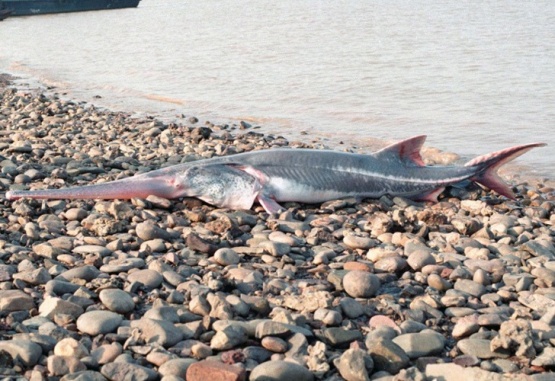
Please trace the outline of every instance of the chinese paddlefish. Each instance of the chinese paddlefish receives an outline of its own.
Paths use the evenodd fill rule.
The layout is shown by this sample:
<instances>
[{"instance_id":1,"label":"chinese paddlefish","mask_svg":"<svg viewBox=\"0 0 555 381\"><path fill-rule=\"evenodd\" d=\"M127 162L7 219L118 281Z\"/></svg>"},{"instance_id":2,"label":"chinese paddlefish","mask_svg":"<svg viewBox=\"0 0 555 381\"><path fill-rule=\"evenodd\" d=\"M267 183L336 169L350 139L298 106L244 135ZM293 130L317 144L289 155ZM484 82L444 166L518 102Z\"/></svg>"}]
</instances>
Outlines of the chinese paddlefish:
<instances>
[{"instance_id":1,"label":"chinese paddlefish","mask_svg":"<svg viewBox=\"0 0 555 381\"><path fill-rule=\"evenodd\" d=\"M325 150L297 149L269 149L215 158L172 166L117 181L70 188L26 191L14 190L6 193L6 199L13 200L22 198L45 199L119 199L142 198L152 195L170 199L182 197L195 197L215 206L236 209L250 209L256 200L270 213L276 213L283 209L278 202L292 201L306 203L317 203L346 197L367 198L378 198L384 195L400 196L415 200L436 201L438 196L447 186L466 181L474 181L504 196L514 199L512 189L496 174L499 167L533 148L546 145L540 142L516 146L474 158L462 166L425 166L419 152L426 136L417 136L393 144L375 153L366 155Z\"/></svg>"}]
</instances>

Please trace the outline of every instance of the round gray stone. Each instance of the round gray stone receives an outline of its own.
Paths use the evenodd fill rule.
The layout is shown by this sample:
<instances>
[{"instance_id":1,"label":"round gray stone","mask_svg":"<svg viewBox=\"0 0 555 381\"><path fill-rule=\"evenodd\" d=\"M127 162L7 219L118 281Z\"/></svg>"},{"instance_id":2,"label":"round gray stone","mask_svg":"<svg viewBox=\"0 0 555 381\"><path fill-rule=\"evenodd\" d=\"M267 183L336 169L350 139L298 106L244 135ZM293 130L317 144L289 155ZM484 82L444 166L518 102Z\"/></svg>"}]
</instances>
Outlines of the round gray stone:
<instances>
[{"instance_id":1,"label":"round gray stone","mask_svg":"<svg viewBox=\"0 0 555 381\"><path fill-rule=\"evenodd\" d=\"M412 269L416 271L420 271L424 266L436 264L436 260L430 252L426 250L417 250L413 252L408 256L407 262Z\"/></svg>"},{"instance_id":2,"label":"round gray stone","mask_svg":"<svg viewBox=\"0 0 555 381\"><path fill-rule=\"evenodd\" d=\"M210 345L211 348L219 351L224 350L231 349L244 343L248 340L247 331L244 327L234 324L225 327L221 330L216 332L216 333L211 340Z\"/></svg>"},{"instance_id":3,"label":"round gray stone","mask_svg":"<svg viewBox=\"0 0 555 381\"><path fill-rule=\"evenodd\" d=\"M343 278L343 286L348 295L354 298L369 298L375 295L380 287L380 281L377 276L368 272L355 270L356 271L349 271Z\"/></svg>"},{"instance_id":4,"label":"round gray stone","mask_svg":"<svg viewBox=\"0 0 555 381\"><path fill-rule=\"evenodd\" d=\"M479 297L486 293L486 289L483 285L472 280L466 279L458 279L454 285L454 289L457 290L462 291L475 297Z\"/></svg>"},{"instance_id":5,"label":"round gray stone","mask_svg":"<svg viewBox=\"0 0 555 381\"><path fill-rule=\"evenodd\" d=\"M76 267L66 271L56 277L56 279L70 281L74 279L82 279L86 281L91 281L99 276L100 272L97 268L91 265L88 265L80 267Z\"/></svg>"},{"instance_id":6,"label":"round gray stone","mask_svg":"<svg viewBox=\"0 0 555 381\"><path fill-rule=\"evenodd\" d=\"M130 273L127 280L131 283L134 282L139 282L143 284L146 288L154 289L160 286L163 280L163 276L158 272L154 270L148 269L138 270Z\"/></svg>"},{"instance_id":7,"label":"round gray stone","mask_svg":"<svg viewBox=\"0 0 555 381\"><path fill-rule=\"evenodd\" d=\"M159 379L159 373L152 369L134 364L122 362L113 362L105 365L100 369L103 376L110 380L126 380L149 381L154 381Z\"/></svg>"},{"instance_id":8,"label":"round gray stone","mask_svg":"<svg viewBox=\"0 0 555 381\"><path fill-rule=\"evenodd\" d=\"M77 329L82 332L94 336L114 332L121 323L123 319L121 315L110 311L96 310L98 311L90 311L83 314L77 319Z\"/></svg>"},{"instance_id":9,"label":"round gray stone","mask_svg":"<svg viewBox=\"0 0 555 381\"><path fill-rule=\"evenodd\" d=\"M94 371L90 370L84 370L86 371L74 372L76 373L67 374L60 379L60 381L106 381L106 378L99 372Z\"/></svg>"},{"instance_id":10,"label":"round gray stone","mask_svg":"<svg viewBox=\"0 0 555 381\"><path fill-rule=\"evenodd\" d=\"M99 298L103 305L111 311L122 314L128 313L134 310L135 304L131 296L125 291L118 289L103 289L99 294Z\"/></svg>"},{"instance_id":11,"label":"round gray stone","mask_svg":"<svg viewBox=\"0 0 555 381\"><path fill-rule=\"evenodd\" d=\"M369 372L371 372L374 366L374 364L371 356L361 349L353 349L355 348L346 350L339 358L334 359L334 364L344 379L350 381L370 381Z\"/></svg>"},{"instance_id":12,"label":"round gray stone","mask_svg":"<svg viewBox=\"0 0 555 381\"><path fill-rule=\"evenodd\" d=\"M445 338L439 333L428 330L417 333L410 333L397 336L392 341L404 350L407 355L412 359L441 353L445 344Z\"/></svg>"},{"instance_id":13,"label":"round gray stone","mask_svg":"<svg viewBox=\"0 0 555 381\"><path fill-rule=\"evenodd\" d=\"M27 367L32 367L37 364L42 354L42 350L41 346L29 340L19 340L15 339L17 340L0 341L0 351L5 351L9 353L12 358L19 358L22 363Z\"/></svg>"},{"instance_id":14,"label":"round gray stone","mask_svg":"<svg viewBox=\"0 0 555 381\"><path fill-rule=\"evenodd\" d=\"M238 254L233 249L227 248L220 248L215 252L214 256L214 260L219 264L223 266L234 265L239 263L240 262L240 258Z\"/></svg>"},{"instance_id":15,"label":"round gray stone","mask_svg":"<svg viewBox=\"0 0 555 381\"><path fill-rule=\"evenodd\" d=\"M181 378L185 380L186 376L187 370L191 364L197 362L197 360L190 358L178 358L169 360L163 364L159 367L158 372L163 376L176 376Z\"/></svg>"},{"instance_id":16,"label":"round gray stone","mask_svg":"<svg viewBox=\"0 0 555 381\"><path fill-rule=\"evenodd\" d=\"M306 368L296 363L285 361L268 361L257 366L253 369L249 378L249 381L287 380L306 381L314 381L314 375Z\"/></svg>"},{"instance_id":17,"label":"round gray stone","mask_svg":"<svg viewBox=\"0 0 555 381\"><path fill-rule=\"evenodd\" d=\"M140 320L132 321L131 327L135 328L136 327L140 329L142 338L148 343L156 343L165 347L171 347L183 339L183 332L177 328L174 324L168 321L151 319L143 317Z\"/></svg>"},{"instance_id":18,"label":"round gray stone","mask_svg":"<svg viewBox=\"0 0 555 381\"><path fill-rule=\"evenodd\" d=\"M13 311L20 311L29 310L35 307L35 305L32 297L24 292L20 290L2 290L0 293L0 311L10 312Z\"/></svg>"}]
</instances>

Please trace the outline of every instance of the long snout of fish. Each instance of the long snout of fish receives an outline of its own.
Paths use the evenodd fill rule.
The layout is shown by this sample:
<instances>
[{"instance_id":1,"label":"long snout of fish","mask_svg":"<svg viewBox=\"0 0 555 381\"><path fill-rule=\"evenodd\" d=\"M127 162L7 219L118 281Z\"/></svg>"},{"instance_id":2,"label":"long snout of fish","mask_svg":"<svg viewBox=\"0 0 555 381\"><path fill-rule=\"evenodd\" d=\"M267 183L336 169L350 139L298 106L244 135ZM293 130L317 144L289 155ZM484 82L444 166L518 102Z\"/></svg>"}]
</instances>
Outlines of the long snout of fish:
<instances>
[{"instance_id":1,"label":"long snout of fish","mask_svg":"<svg viewBox=\"0 0 555 381\"><path fill-rule=\"evenodd\" d=\"M177 180L176 176L157 176L139 175L133 177L111 182L102 183L78 187L74 187L61 189L55 189L33 190L29 191L17 190L6 192L6 198L10 200L15 200L26 197L37 199L120 199L143 198L153 195L170 199L180 197L186 195L185 185Z\"/></svg>"}]
</instances>

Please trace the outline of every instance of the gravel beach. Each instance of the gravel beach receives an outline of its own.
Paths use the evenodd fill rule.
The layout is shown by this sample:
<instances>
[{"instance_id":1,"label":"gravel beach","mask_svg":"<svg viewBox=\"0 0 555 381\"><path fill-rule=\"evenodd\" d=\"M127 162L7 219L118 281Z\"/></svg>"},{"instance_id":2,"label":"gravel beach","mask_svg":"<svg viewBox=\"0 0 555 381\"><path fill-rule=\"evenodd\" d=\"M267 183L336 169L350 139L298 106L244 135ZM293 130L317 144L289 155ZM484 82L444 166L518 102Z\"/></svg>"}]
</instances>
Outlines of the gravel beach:
<instances>
[{"instance_id":1,"label":"gravel beach","mask_svg":"<svg viewBox=\"0 0 555 381\"><path fill-rule=\"evenodd\" d=\"M179 123L165 123L151 117L141 119L48 94L14 90L6 77L0 79L0 372L4 380L161 380L165 381L298 380L555 380L555 215L555 193L552 181L512 181L519 198L512 202L478 188L448 190L436 205L386 197L374 201L336 200L317 205L286 204L287 212L271 217L259 205L248 211L219 210L194 199L168 200L155 197L125 201L47 201L23 200L9 203L3 196L8 189L57 188L112 180L178 163L265 148L288 147L322 148L320 144L289 142L283 137L261 134L247 123L219 126L187 116ZM429 149L426 160L440 163L451 158Z\"/></svg>"}]
</instances>

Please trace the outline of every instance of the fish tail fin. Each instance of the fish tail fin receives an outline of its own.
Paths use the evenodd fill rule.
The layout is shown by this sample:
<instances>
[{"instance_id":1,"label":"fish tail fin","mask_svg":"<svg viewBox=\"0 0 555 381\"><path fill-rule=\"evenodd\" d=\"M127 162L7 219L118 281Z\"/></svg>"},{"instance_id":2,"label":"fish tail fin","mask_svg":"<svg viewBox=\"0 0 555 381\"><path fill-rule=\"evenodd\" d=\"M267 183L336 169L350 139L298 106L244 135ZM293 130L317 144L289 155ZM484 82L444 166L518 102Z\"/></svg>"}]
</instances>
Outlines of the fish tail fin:
<instances>
[{"instance_id":1,"label":"fish tail fin","mask_svg":"<svg viewBox=\"0 0 555 381\"><path fill-rule=\"evenodd\" d=\"M545 146L545 143L530 143L532 144L521 145L512 147L477 157L471 160L464 165L467 167L476 167L476 175L472 177L472 180L502 195L511 199L516 198L510 186L501 179L496 171L503 165L522 155L533 148Z\"/></svg>"}]
</instances>

